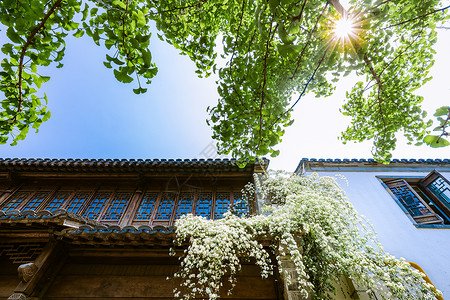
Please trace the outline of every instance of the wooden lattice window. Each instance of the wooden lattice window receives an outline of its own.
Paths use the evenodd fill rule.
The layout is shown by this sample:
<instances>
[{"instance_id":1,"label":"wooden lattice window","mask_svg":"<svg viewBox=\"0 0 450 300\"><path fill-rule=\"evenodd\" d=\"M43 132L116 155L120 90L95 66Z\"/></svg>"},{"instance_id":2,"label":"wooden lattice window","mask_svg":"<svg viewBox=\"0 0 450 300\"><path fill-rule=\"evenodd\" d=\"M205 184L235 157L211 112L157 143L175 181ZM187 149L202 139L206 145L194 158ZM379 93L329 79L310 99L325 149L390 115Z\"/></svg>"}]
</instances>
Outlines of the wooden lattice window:
<instances>
[{"instance_id":1,"label":"wooden lattice window","mask_svg":"<svg viewBox=\"0 0 450 300\"><path fill-rule=\"evenodd\" d=\"M151 217L158 197L158 192L148 192L144 194L144 195L134 219L136 221L143 221L150 220Z\"/></svg>"},{"instance_id":2,"label":"wooden lattice window","mask_svg":"<svg viewBox=\"0 0 450 300\"><path fill-rule=\"evenodd\" d=\"M207 219L211 219L212 204L212 193L210 192L199 192L196 204L196 209L195 213L197 216L201 216L207 218Z\"/></svg>"},{"instance_id":3,"label":"wooden lattice window","mask_svg":"<svg viewBox=\"0 0 450 300\"><path fill-rule=\"evenodd\" d=\"M216 195L215 200L214 219L219 219L223 218L223 214L228 211L231 203L230 197L230 193L228 192L217 192Z\"/></svg>"},{"instance_id":4,"label":"wooden lattice window","mask_svg":"<svg viewBox=\"0 0 450 300\"><path fill-rule=\"evenodd\" d=\"M24 203L26 200L33 192L29 191L17 191L19 192L15 192L1 208L1 210L7 211L11 210L18 209L20 205Z\"/></svg>"},{"instance_id":5,"label":"wooden lattice window","mask_svg":"<svg viewBox=\"0 0 450 300\"><path fill-rule=\"evenodd\" d=\"M234 202L233 209L235 214L240 217L249 213L249 207L247 201L244 200L241 192L235 192L234 195Z\"/></svg>"},{"instance_id":6,"label":"wooden lattice window","mask_svg":"<svg viewBox=\"0 0 450 300\"><path fill-rule=\"evenodd\" d=\"M128 204L131 197L132 193L122 192L118 192L115 196L111 203L102 219L102 220L111 221L116 221L120 220Z\"/></svg>"},{"instance_id":7,"label":"wooden lattice window","mask_svg":"<svg viewBox=\"0 0 450 300\"><path fill-rule=\"evenodd\" d=\"M438 172L439 171L434 170L419 182L419 186L430 199L430 201L434 203L438 209L444 216L449 222L450 218L450 182Z\"/></svg>"},{"instance_id":8,"label":"wooden lattice window","mask_svg":"<svg viewBox=\"0 0 450 300\"><path fill-rule=\"evenodd\" d=\"M155 221L170 221L173 212L176 195L176 193L172 192L163 192L155 218Z\"/></svg>"},{"instance_id":9,"label":"wooden lattice window","mask_svg":"<svg viewBox=\"0 0 450 300\"><path fill-rule=\"evenodd\" d=\"M192 192L181 192L180 195L179 199L175 216L175 219L177 219L184 215L192 213L194 197L194 193Z\"/></svg>"},{"instance_id":10,"label":"wooden lattice window","mask_svg":"<svg viewBox=\"0 0 450 300\"><path fill-rule=\"evenodd\" d=\"M94 220L98 218L105 205L106 201L110 198L110 193L106 192L97 192L89 204L83 215L84 216L90 219L94 219Z\"/></svg>"},{"instance_id":11,"label":"wooden lattice window","mask_svg":"<svg viewBox=\"0 0 450 300\"><path fill-rule=\"evenodd\" d=\"M84 204L88 198L89 198L90 194L89 192L77 192L73 198L70 201L66 209L69 212L75 213L76 214L80 212Z\"/></svg>"},{"instance_id":12,"label":"wooden lattice window","mask_svg":"<svg viewBox=\"0 0 450 300\"><path fill-rule=\"evenodd\" d=\"M443 219L433 211L430 207L417 193L404 179L399 179L387 182L386 183L387 186L396 198L404 208L418 224L424 224L443 223Z\"/></svg>"},{"instance_id":13,"label":"wooden lattice window","mask_svg":"<svg viewBox=\"0 0 450 300\"><path fill-rule=\"evenodd\" d=\"M64 202L69 198L71 193L69 192L57 192L56 194L52 196L50 202L46 205L45 210L52 212L56 210L61 208Z\"/></svg>"},{"instance_id":14,"label":"wooden lattice window","mask_svg":"<svg viewBox=\"0 0 450 300\"><path fill-rule=\"evenodd\" d=\"M35 193L22 209L23 211L30 210L36 210L40 204L42 204L47 197L48 197L51 192L49 191L42 191Z\"/></svg>"}]
</instances>

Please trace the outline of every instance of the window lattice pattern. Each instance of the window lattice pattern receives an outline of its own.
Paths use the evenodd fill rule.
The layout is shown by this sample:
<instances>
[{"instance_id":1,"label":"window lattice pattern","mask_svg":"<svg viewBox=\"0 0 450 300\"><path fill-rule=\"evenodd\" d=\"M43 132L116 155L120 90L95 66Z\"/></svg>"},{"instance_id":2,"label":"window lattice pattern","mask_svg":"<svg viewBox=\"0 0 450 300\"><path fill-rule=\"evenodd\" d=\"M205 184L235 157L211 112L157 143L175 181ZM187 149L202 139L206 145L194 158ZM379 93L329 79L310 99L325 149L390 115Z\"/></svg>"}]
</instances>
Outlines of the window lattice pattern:
<instances>
[{"instance_id":1,"label":"window lattice pattern","mask_svg":"<svg viewBox=\"0 0 450 300\"><path fill-rule=\"evenodd\" d=\"M406 184L398 183L394 184L386 184L389 188L396 197L412 216L418 216L432 214L432 213L417 197Z\"/></svg>"},{"instance_id":2,"label":"window lattice pattern","mask_svg":"<svg viewBox=\"0 0 450 300\"><path fill-rule=\"evenodd\" d=\"M0 244L0 256L5 256L9 258L13 263L21 263L19 264L33 262L42 251L44 246L43 243L27 243L25 244Z\"/></svg>"},{"instance_id":3,"label":"window lattice pattern","mask_svg":"<svg viewBox=\"0 0 450 300\"><path fill-rule=\"evenodd\" d=\"M41 192L37 192L25 206L22 210L24 211L29 210L36 210L37 208L44 200L50 193L49 191L43 191Z\"/></svg>"},{"instance_id":4,"label":"window lattice pattern","mask_svg":"<svg viewBox=\"0 0 450 300\"><path fill-rule=\"evenodd\" d=\"M198 196L196 210L196 215L198 215L210 219L211 217L212 197L212 193L210 192L200 192L202 193L198 193Z\"/></svg>"},{"instance_id":5,"label":"window lattice pattern","mask_svg":"<svg viewBox=\"0 0 450 300\"><path fill-rule=\"evenodd\" d=\"M22 204L25 201L32 192L28 192L25 191L21 192L16 192L9 200L1 209L2 210L7 211L17 209L21 203Z\"/></svg>"},{"instance_id":6,"label":"window lattice pattern","mask_svg":"<svg viewBox=\"0 0 450 300\"><path fill-rule=\"evenodd\" d=\"M132 193L128 193L122 192L121 193L117 193L108 209L103 217L103 220L108 220L115 221L113 220L119 221L122 216L128 204L131 197Z\"/></svg>"},{"instance_id":7,"label":"window lattice pattern","mask_svg":"<svg viewBox=\"0 0 450 300\"><path fill-rule=\"evenodd\" d=\"M215 208L214 215L214 219L219 219L223 218L223 214L228 211L228 209L230 205L230 193L226 192L217 192L216 195Z\"/></svg>"},{"instance_id":8,"label":"window lattice pattern","mask_svg":"<svg viewBox=\"0 0 450 300\"><path fill-rule=\"evenodd\" d=\"M234 193L234 206L233 206L235 214L236 215L240 217L249 213L248 202L243 199L242 198L242 193L238 192L240 193Z\"/></svg>"},{"instance_id":9,"label":"window lattice pattern","mask_svg":"<svg viewBox=\"0 0 450 300\"><path fill-rule=\"evenodd\" d=\"M76 214L80 212L80 210L82 207L87 198L89 197L90 193L86 192L78 192L72 199L66 209L69 212L75 213Z\"/></svg>"},{"instance_id":10,"label":"window lattice pattern","mask_svg":"<svg viewBox=\"0 0 450 300\"><path fill-rule=\"evenodd\" d=\"M162 198L158 208L158 210L155 217L155 221L169 221L172 215L175 200L176 196L176 193L170 192L163 192Z\"/></svg>"},{"instance_id":11,"label":"window lattice pattern","mask_svg":"<svg viewBox=\"0 0 450 300\"><path fill-rule=\"evenodd\" d=\"M70 195L70 193L68 192L57 192L52 198L52 199L45 209L51 212L52 212L60 208L64 202Z\"/></svg>"},{"instance_id":12,"label":"window lattice pattern","mask_svg":"<svg viewBox=\"0 0 450 300\"><path fill-rule=\"evenodd\" d=\"M84 216L91 219L97 219L99 216L104 206L104 205L110 196L110 193L96 193L85 212L84 212L83 216Z\"/></svg>"},{"instance_id":13,"label":"window lattice pattern","mask_svg":"<svg viewBox=\"0 0 450 300\"><path fill-rule=\"evenodd\" d=\"M146 220L150 220L151 216L153 212L158 195L158 193L156 192L148 192L144 194L143 198L136 215L134 219L135 220L137 221L142 220L142 221Z\"/></svg>"},{"instance_id":14,"label":"window lattice pattern","mask_svg":"<svg viewBox=\"0 0 450 300\"><path fill-rule=\"evenodd\" d=\"M194 193L187 192L183 192L180 194L180 198L178 203L177 210L175 215L175 219L177 219L184 215L191 213L192 213L193 200L194 198Z\"/></svg>"},{"instance_id":15,"label":"window lattice pattern","mask_svg":"<svg viewBox=\"0 0 450 300\"><path fill-rule=\"evenodd\" d=\"M433 193L446 207L450 209L450 185L442 178L438 178L432 182L428 187Z\"/></svg>"}]
</instances>

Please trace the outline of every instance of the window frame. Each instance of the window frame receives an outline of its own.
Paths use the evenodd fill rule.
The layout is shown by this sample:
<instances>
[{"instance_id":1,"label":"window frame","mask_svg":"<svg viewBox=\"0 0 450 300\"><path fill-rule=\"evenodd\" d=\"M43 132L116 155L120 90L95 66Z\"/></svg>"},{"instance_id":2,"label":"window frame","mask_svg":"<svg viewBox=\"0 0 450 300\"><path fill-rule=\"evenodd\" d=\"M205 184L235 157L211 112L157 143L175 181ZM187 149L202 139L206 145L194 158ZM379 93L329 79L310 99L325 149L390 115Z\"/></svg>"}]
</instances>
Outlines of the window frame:
<instances>
[{"instance_id":1,"label":"window frame","mask_svg":"<svg viewBox=\"0 0 450 300\"><path fill-rule=\"evenodd\" d=\"M431 200L442 212L444 214L449 218L450 218L450 208L445 205L434 193L429 187L436 179L440 178L444 180L448 186L450 186L450 182L441 174L436 170L434 170L431 172L421 180L419 181L419 185L426 195L431 198Z\"/></svg>"},{"instance_id":2,"label":"window frame","mask_svg":"<svg viewBox=\"0 0 450 300\"><path fill-rule=\"evenodd\" d=\"M51 212L61 209L105 224L123 226L127 225L168 226L174 225L177 218L189 211L184 203L181 215L177 215L179 207L186 194L186 199L192 198L190 213L194 215L203 215L210 220L222 219L224 213L233 209L237 205L236 200L241 198L241 191L238 185L234 184L201 188L195 187L166 189L168 188L147 185L147 187L140 186L135 188L122 186L116 188L110 184L95 183L91 185L55 183L56 184L33 183L31 184L20 184L7 191L0 194L1 198L0 210L9 205L14 197L22 193L21 199L15 207L11 209L22 211L40 192L45 192L46 196L36 205L35 211L45 210L55 199L59 195L64 196L64 200L56 207L51 207ZM117 194L126 193L131 196L122 211L119 219L109 220L104 219L107 213L115 202ZM144 219L136 220L136 216L140 209L145 196L150 193L155 193L152 213ZM164 219L155 220L163 200L164 193L168 193L170 214L166 214ZM98 204L95 208L95 217L89 217L89 212L97 196L104 193L108 196L102 205ZM203 209L206 214L197 214L199 198L203 193L206 201ZM255 211L248 202L245 211L250 214ZM217 200L227 199L227 204L218 205ZM219 209L217 215L215 209Z\"/></svg>"},{"instance_id":3,"label":"window frame","mask_svg":"<svg viewBox=\"0 0 450 300\"><path fill-rule=\"evenodd\" d=\"M443 224L443 220L426 202L411 186L405 179L401 178L399 179L395 179L385 182L384 183L397 202L409 215L417 224ZM402 186L409 190L417 199L429 212L429 214L425 214L414 216L412 214L408 209L401 201L397 195L391 189L398 186Z\"/></svg>"},{"instance_id":4,"label":"window frame","mask_svg":"<svg viewBox=\"0 0 450 300\"><path fill-rule=\"evenodd\" d=\"M379 175L375 176L385 189L414 225L418 228L433 228L450 229L450 210L448 214L444 211L441 208L438 204L440 202L436 196L426 187L438 177L443 178L448 185L450 185L450 181L436 170L434 170L423 176L413 176L409 175L405 176L397 175ZM418 222L410 213L388 186L387 183L396 180L404 180L408 185L410 190L428 209L442 220L440 224L432 222L431 223L425 222ZM417 193L415 189L410 185L412 184L417 187L427 198L425 199ZM433 205L432 209L427 202L427 199Z\"/></svg>"}]
</instances>

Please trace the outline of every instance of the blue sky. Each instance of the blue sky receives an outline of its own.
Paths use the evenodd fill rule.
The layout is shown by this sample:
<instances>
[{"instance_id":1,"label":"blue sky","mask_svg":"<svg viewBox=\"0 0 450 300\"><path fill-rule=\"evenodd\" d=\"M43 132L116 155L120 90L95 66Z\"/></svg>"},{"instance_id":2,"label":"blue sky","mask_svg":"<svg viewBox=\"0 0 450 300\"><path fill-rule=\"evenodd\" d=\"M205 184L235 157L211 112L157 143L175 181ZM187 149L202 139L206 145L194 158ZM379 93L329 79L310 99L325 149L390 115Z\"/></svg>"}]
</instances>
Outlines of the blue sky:
<instances>
[{"instance_id":1,"label":"blue sky","mask_svg":"<svg viewBox=\"0 0 450 300\"><path fill-rule=\"evenodd\" d=\"M215 105L218 98L214 75L206 79L196 77L194 64L185 56L181 56L174 48L158 40L155 34L151 41L152 58L160 69L145 95L135 95L132 90L136 83L123 84L116 81L110 69L106 69L102 63L106 53L104 48L96 46L89 38L68 39L63 69L46 68L41 73L51 76L51 80L43 86L42 91L46 91L49 101L48 106L52 113L50 120L41 125L39 133L30 132L27 138L16 146L0 145L0 157L51 158L171 158L217 158L217 154L211 151L211 131L206 124L206 107ZM317 99L311 96L303 97L293 113L296 122L287 130L283 143L279 145L280 157L271 158L271 167L293 171L301 158L371 158L371 143L342 145L338 138L340 132L345 130L348 120L339 114L339 108L343 102L346 90L350 90L356 79L350 76L339 82L334 96L324 99ZM432 71L435 78L418 92L425 97L424 106L432 115L434 108L450 104L450 89L449 80L450 60L448 56L450 45L450 30L440 30L437 48L436 64ZM398 148L394 153L394 158L450 158L450 147L435 150L425 146L420 147L406 146L404 140L400 140ZM2 31L0 39L4 38Z\"/></svg>"}]
</instances>

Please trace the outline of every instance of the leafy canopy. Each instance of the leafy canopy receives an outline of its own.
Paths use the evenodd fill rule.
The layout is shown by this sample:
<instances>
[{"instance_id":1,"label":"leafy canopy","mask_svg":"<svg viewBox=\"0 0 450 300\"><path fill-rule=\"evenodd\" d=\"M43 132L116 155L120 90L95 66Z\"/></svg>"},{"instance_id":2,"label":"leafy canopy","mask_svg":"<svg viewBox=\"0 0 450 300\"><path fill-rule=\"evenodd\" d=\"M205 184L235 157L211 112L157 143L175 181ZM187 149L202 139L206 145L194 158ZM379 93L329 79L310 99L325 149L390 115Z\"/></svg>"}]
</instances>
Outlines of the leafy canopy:
<instances>
[{"instance_id":1,"label":"leafy canopy","mask_svg":"<svg viewBox=\"0 0 450 300\"><path fill-rule=\"evenodd\" d=\"M216 106L207 108L210 114L209 124L213 129L213 137L218 140L219 151L237 158L252 158L268 154L275 156L280 152L274 148L281 140L286 128L293 123L290 112L304 94L310 92L319 97L331 95L339 78L353 71L362 78L347 94L347 100L341 111L352 118L351 124L342 135L342 141L374 140L373 156L379 160L389 159L396 144L395 132L402 131L410 142L422 142L431 123L424 120L426 113L420 108L422 98L413 92L431 78L427 75L433 63L433 45L436 41L435 26L449 18L440 0L409 1L405 0L353 0L351 10L345 11L337 0L176 0L1 0L0 5L0 21L6 28L8 41L4 42L1 49L5 56L1 63L1 90L4 95L0 112L0 143L6 143L11 137L13 145L25 137L30 127L37 129L50 115L46 108L47 96L36 91L50 78L39 74L40 67L55 63L61 68L65 47L65 39L69 33L77 37L87 34L97 44L110 49L103 64L112 70L117 80L127 83L137 80L137 87L133 90L136 94L147 92L141 81L148 83L158 73L149 49L151 19L155 22L159 37L189 56L196 64L199 76L209 76L213 71L219 74L218 87L220 98ZM353 31L350 35L335 34L335 21L341 17L351 19ZM219 67L216 61L215 43L221 37L226 65Z\"/></svg>"}]
</instances>

